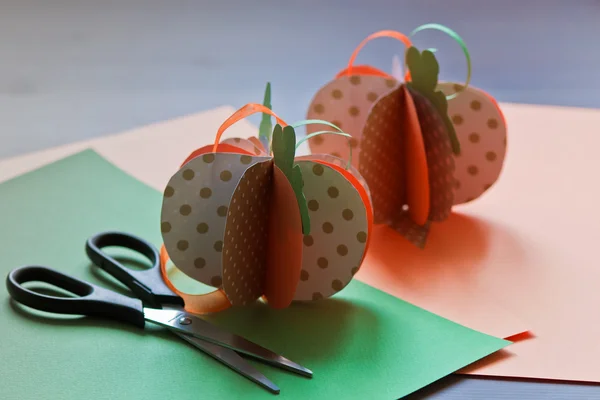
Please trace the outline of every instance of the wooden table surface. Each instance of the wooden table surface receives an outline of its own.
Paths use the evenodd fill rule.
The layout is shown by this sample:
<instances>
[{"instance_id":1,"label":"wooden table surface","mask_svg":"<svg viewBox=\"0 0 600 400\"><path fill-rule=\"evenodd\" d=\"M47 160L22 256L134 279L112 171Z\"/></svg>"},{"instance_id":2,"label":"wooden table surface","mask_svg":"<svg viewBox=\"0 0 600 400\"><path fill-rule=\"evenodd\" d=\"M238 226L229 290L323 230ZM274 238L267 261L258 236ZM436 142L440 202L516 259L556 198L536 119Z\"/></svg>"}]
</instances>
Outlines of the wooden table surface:
<instances>
[{"instance_id":1,"label":"wooden table surface","mask_svg":"<svg viewBox=\"0 0 600 400\"><path fill-rule=\"evenodd\" d=\"M368 34L380 29L394 29L408 33L420 24L432 22L444 24L458 32L467 43L473 62L473 85L487 90L501 102L510 102L600 108L600 0L412 0L376 0L236 1L124 0L120 1L60 0L4 0L0 6L0 159L67 143L104 135L222 105L240 106L246 103L260 101L266 80L273 83L273 105L276 112L290 121L303 119L313 93L344 67L354 47ZM416 394L413 398L455 399L587 399L600 397L600 386L457 377L452 376ZM466 64L458 45L439 32L424 32L414 39L416 45L437 48L443 80L464 80ZM370 43L359 56L358 63L368 63L389 71L392 55L402 53L402 45L387 38Z\"/></svg>"}]
</instances>

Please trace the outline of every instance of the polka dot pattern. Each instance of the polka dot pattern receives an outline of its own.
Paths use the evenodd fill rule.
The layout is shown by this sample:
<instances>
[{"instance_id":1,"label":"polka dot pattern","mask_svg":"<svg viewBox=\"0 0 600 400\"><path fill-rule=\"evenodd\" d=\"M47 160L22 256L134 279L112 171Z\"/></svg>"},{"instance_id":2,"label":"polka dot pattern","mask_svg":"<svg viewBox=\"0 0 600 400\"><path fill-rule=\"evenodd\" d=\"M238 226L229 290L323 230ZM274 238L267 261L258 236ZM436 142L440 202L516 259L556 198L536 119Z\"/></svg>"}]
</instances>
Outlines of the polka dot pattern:
<instances>
[{"instance_id":1,"label":"polka dot pattern","mask_svg":"<svg viewBox=\"0 0 600 400\"><path fill-rule=\"evenodd\" d=\"M473 200L480 196L496 182L501 172L503 166L506 150L507 129L501 113L488 94L479 89L470 86L457 97L448 101L448 111L450 116L459 115L463 118L460 124L455 124L456 133L461 145L461 155L455 158L456 169L454 174L455 178L461 184L454 187L454 204L460 204ZM454 83L440 83L438 89L447 94L455 93Z\"/></svg>"},{"instance_id":2,"label":"polka dot pattern","mask_svg":"<svg viewBox=\"0 0 600 400\"><path fill-rule=\"evenodd\" d=\"M403 173L402 135L401 131L403 124L401 111L405 93L404 89L401 87L383 96L375 103L365 124L361 146L359 170L369 186L371 192L375 223L389 223L398 213L398 207L405 202L405 181Z\"/></svg>"},{"instance_id":3,"label":"polka dot pattern","mask_svg":"<svg viewBox=\"0 0 600 400\"><path fill-rule=\"evenodd\" d=\"M430 195L435 197L436 206L431 208L430 217L443 220L449 212L452 202L450 198L454 185L452 174L452 157L448 157L449 141L444 141L445 129L441 127L438 113L432 113L430 101L400 87L377 100L365 125L361 147L360 170L372 191L375 222L388 224L416 246L423 249L428 235L430 222L422 226L415 223L409 215L408 207L402 205L406 203L406 194L402 148L403 129L405 116L397 110L404 110L405 96L411 95L419 118L422 119L422 124L426 155L431 168L428 165L429 180L433 179ZM356 236L359 241L364 238Z\"/></svg>"},{"instance_id":4,"label":"polka dot pattern","mask_svg":"<svg viewBox=\"0 0 600 400\"><path fill-rule=\"evenodd\" d=\"M255 164L246 171L242 178L233 195L228 212L223 245L223 288L230 302L234 305L245 305L256 300L264 293L265 275L267 266L266 259L266 250L268 238L268 218L273 163L269 160Z\"/></svg>"},{"instance_id":5,"label":"polka dot pattern","mask_svg":"<svg viewBox=\"0 0 600 400\"><path fill-rule=\"evenodd\" d=\"M312 100L307 113L307 119L323 119L332 122L353 136L353 166L358 167L358 156L360 152L360 144L364 125L373 103L382 95L388 92L399 83L394 80L387 80L383 77L363 75L361 76L344 76L331 81L319 90ZM349 153L348 140L334 135L321 135L309 140L309 146L312 153L329 154L335 154L344 159L348 159ZM307 134L323 130L331 129L321 125L307 125Z\"/></svg>"},{"instance_id":6,"label":"polka dot pattern","mask_svg":"<svg viewBox=\"0 0 600 400\"><path fill-rule=\"evenodd\" d=\"M348 161L332 155L328 154L312 154L312 155L296 157L296 160L319 160L341 167L345 169L347 167ZM349 171L359 182L365 189L371 205L372 203L371 194L367 183L358 169L351 165ZM323 167L319 164L315 163L313 170L314 173L320 176L322 172L319 175L318 171L323 171Z\"/></svg>"},{"instance_id":7,"label":"polka dot pattern","mask_svg":"<svg viewBox=\"0 0 600 400\"><path fill-rule=\"evenodd\" d=\"M296 159L303 175L305 195L308 201L315 200L319 205L318 209L309 211L312 227L310 240L304 240L302 259L302 278L298 285L294 299L306 301L329 297L341 290L349 283L353 276L352 270L361 263L365 248L368 230L366 210L359 193L343 175L331 167L320 164L320 168L315 168L316 161ZM331 197L329 193L330 187L336 187L338 196ZM352 219L343 218L349 216L352 212ZM315 174L315 170L320 174Z\"/></svg>"},{"instance_id":8,"label":"polka dot pattern","mask_svg":"<svg viewBox=\"0 0 600 400\"><path fill-rule=\"evenodd\" d=\"M303 238L303 242L305 246L311 246L314 244L314 240L312 236L310 235L304 235Z\"/></svg>"},{"instance_id":9,"label":"polka dot pattern","mask_svg":"<svg viewBox=\"0 0 600 400\"><path fill-rule=\"evenodd\" d=\"M430 206L429 221L443 221L449 217L454 200L454 176L455 164L450 140L446 126L442 117L429 100L417 92L410 91L417 112L425 147L428 169L428 173L430 188Z\"/></svg>"},{"instance_id":10,"label":"polka dot pattern","mask_svg":"<svg viewBox=\"0 0 600 400\"><path fill-rule=\"evenodd\" d=\"M241 161L242 155L233 153L208 153L193 159L171 177L165 190L161 213L161 230L164 243L173 263L183 272L192 278L208 285L213 285L214 282L220 282L222 273L222 245L225 235L226 216L236 187L246 169L259 162L272 159L265 157L252 157L248 165ZM229 180L224 181L219 178L224 171L228 171L231 176Z\"/></svg>"}]
</instances>

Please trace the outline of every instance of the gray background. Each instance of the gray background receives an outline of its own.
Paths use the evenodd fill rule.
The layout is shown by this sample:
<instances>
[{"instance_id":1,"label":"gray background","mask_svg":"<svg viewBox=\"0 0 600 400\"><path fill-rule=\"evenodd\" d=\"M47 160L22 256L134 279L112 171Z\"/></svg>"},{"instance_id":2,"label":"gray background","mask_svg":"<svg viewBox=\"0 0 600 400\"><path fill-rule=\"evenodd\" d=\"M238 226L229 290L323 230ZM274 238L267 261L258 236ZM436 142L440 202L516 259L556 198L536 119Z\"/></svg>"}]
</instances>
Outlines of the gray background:
<instances>
[{"instance_id":1,"label":"gray background","mask_svg":"<svg viewBox=\"0 0 600 400\"><path fill-rule=\"evenodd\" d=\"M354 47L368 34L379 29L395 29L407 33L422 23L437 22L455 29L467 43L473 60L473 84L490 92L500 101L600 108L600 0L429 0L231 1L127 0L119 1L55 0L0 0L0 159L61 144L112 133L222 105L240 106L248 102L260 102L266 80L273 82L273 108L289 121L303 119L313 93L345 66ZM413 398L456 399L600 399L599 386L472 378L451 376L416 394ZM463 80L467 68L459 46L441 33L422 32L413 40L418 46L437 47L443 80ZM402 53L402 46L388 38L369 43L357 60L390 71L392 55Z\"/></svg>"}]
</instances>

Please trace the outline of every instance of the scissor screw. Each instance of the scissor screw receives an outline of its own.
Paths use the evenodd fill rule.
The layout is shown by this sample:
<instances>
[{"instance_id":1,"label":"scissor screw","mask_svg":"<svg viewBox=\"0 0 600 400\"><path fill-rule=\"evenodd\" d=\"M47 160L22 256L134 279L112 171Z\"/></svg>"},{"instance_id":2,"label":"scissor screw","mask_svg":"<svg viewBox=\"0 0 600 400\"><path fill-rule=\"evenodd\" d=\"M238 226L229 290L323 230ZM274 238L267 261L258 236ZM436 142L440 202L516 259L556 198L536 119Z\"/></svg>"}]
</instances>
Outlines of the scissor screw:
<instances>
[{"instance_id":1,"label":"scissor screw","mask_svg":"<svg viewBox=\"0 0 600 400\"><path fill-rule=\"evenodd\" d=\"M182 317L177 321L182 325L188 325L192 323L192 322L191 318L187 317Z\"/></svg>"}]
</instances>

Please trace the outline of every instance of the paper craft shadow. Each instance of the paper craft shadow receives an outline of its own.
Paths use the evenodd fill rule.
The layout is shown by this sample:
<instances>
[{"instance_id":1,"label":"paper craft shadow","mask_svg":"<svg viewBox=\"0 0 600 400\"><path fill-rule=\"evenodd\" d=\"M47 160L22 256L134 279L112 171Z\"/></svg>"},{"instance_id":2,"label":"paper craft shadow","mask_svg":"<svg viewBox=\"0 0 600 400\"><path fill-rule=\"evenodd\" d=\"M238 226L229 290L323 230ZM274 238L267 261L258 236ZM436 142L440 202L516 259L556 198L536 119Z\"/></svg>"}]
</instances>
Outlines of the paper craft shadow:
<instances>
[{"instance_id":1,"label":"paper craft shadow","mask_svg":"<svg viewBox=\"0 0 600 400\"><path fill-rule=\"evenodd\" d=\"M435 230L431 232L427 245L424 249L417 248L391 229L384 226L375 227L369 253L369 259L375 261L379 268L386 269L390 278L400 281L406 286L420 285L424 282L435 280L441 277L467 277L486 264L485 260L491 256L490 251L495 242L502 241L504 249L509 249L508 253L513 263L519 264L519 260L524 257L524 252L520 243L506 227L490 223L482 219L463 214L453 213L445 223L437 225ZM365 267L370 268L372 264Z\"/></svg>"},{"instance_id":2,"label":"paper craft shadow","mask_svg":"<svg viewBox=\"0 0 600 400\"><path fill-rule=\"evenodd\" d=\"M270 348L300 362L312 364L316 361L326 361L348 351L348 347L358 343L362 346L372 346L368 350L375 356L380 350L377 340L379 328L378 318L373 311L357 302L339 298L331 298L312 303L294 303L284 310L275 310L263 303L257 303L251 306L233 308L209 317L210 321L228 330L246 337L255 342L268 344Z\"/></svg>"}]
</instances>

